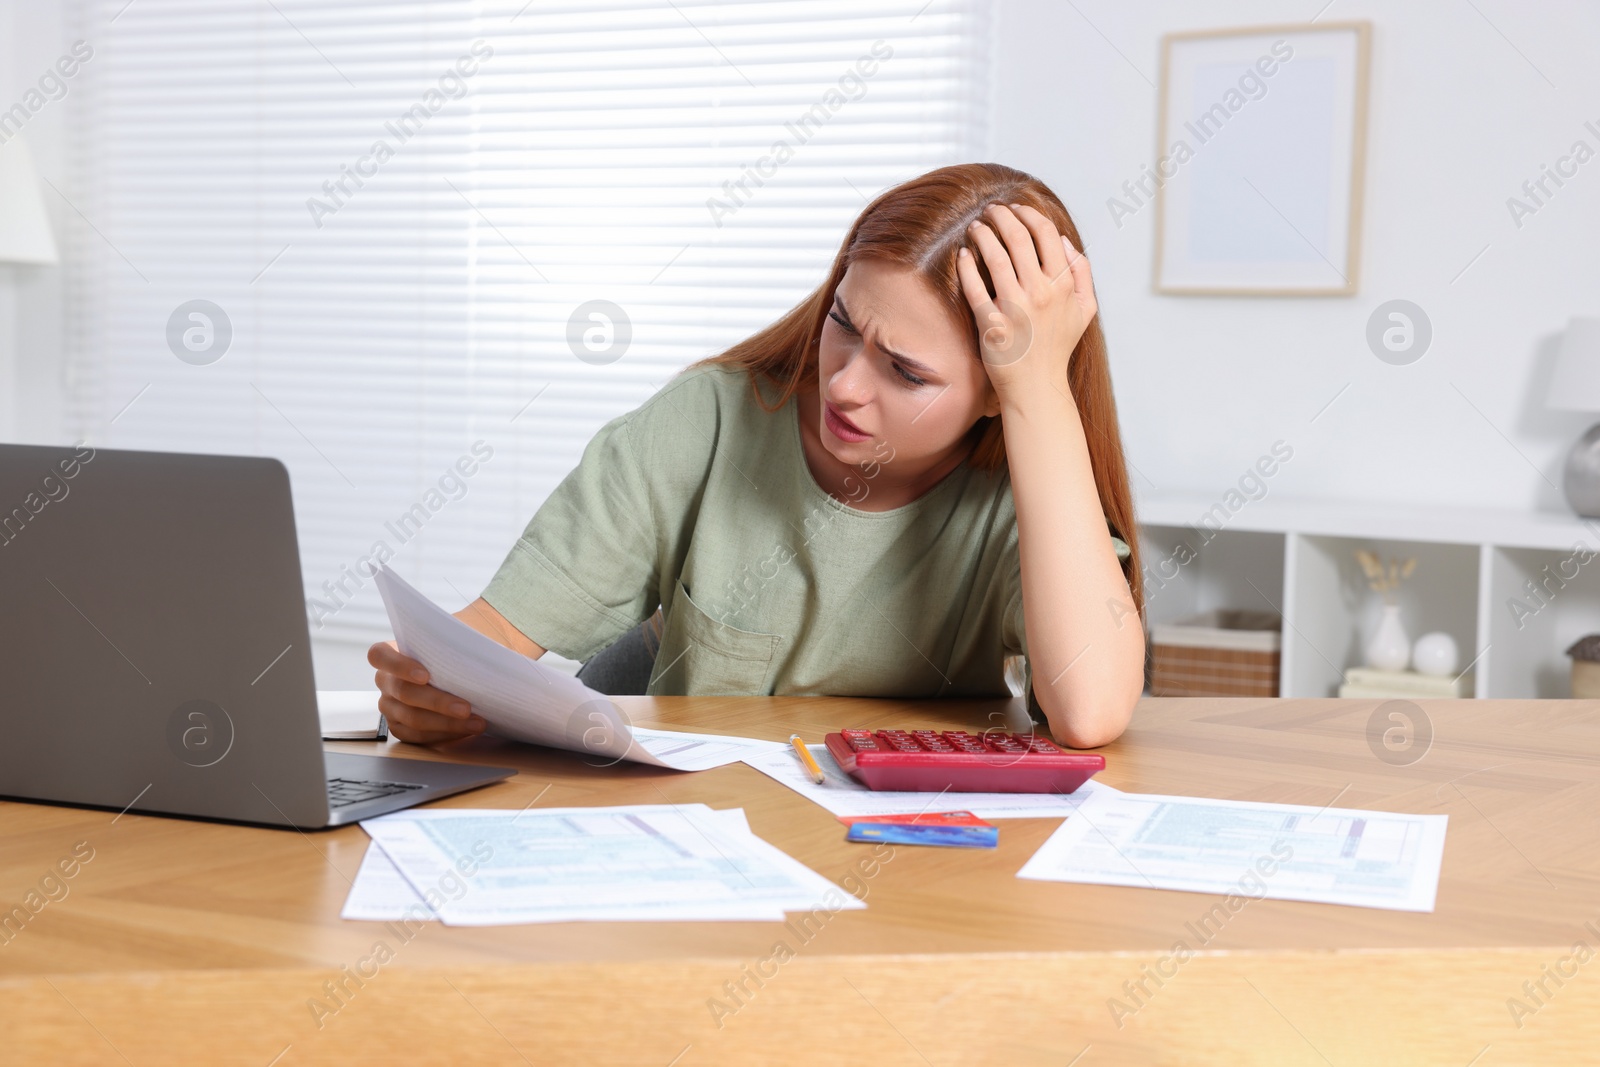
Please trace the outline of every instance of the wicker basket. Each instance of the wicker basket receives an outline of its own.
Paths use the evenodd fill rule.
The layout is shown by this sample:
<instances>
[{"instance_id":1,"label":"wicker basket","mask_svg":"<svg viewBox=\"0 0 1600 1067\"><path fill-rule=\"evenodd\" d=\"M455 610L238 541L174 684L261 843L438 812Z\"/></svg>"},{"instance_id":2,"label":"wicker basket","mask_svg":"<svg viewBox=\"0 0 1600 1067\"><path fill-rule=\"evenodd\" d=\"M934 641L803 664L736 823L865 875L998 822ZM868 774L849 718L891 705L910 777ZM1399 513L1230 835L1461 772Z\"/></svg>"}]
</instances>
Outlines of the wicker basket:
<instances>
[{"instance_id":1,"label":"wicker basket","mask_svg":"<svg viewBox=\"0 0 1600 1067\"><path fill-rule=\"evenodd\" d=\"M1152 660L1151 695L1189 697L1212 696L1274 697L1278 696L1281 640L1279 619L1273 613L1227 609L1211 611L1152 628Z\"/></svg>"}]
</instances>

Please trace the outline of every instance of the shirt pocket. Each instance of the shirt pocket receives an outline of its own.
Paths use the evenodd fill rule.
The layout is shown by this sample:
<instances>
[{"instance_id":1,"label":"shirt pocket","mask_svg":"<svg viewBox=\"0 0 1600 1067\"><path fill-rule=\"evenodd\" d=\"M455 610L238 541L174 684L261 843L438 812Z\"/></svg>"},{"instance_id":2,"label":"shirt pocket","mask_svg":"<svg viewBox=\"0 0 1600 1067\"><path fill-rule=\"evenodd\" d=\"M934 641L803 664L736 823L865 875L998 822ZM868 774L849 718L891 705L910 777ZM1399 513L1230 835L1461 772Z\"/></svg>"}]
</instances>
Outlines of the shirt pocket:
<instances>
[{"instance_id":1,"label":"shirt pocket","mask_svg":"<svg viewBox=\"0 0 1600 1067\"><path fill-rule=\"evenodd\" d=\"M674 600L666 612L661 642L647 691L651 695L682 694L705 695L766 695L769 674L780 636L738 629L712 618L693 602L680 578L675 580Z\"/></svg>"}]
</instances>

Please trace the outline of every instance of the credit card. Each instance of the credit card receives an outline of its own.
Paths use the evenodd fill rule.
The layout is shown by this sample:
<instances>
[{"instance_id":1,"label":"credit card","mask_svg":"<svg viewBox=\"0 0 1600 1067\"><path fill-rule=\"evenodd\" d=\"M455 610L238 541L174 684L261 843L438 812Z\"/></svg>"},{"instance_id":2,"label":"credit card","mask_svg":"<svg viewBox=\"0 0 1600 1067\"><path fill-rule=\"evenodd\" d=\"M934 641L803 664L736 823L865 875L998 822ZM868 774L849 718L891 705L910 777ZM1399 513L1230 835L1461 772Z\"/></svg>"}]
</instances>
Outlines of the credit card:
<instances>
[{"instance_id":1,"label":"credit card","mask_svg":"<svg viewBox=\"0 0 1600 1067\"><path fill-rule=\"evenodd\" d=\"M893 815L838 817L849 826L848 841L951 847L986 848L997 847L998 827L965 811Z\"/></svg>"},{"instance_id":2,"label":"credit card","mask_svg":"<svg viewBox=\"0 0 1600 1067\"><path fill-rule=\"evenodd\" d=\"M928 813L856 816L837 816L838 820L848 826L858 823L990 827L995 825L977 817L968 811L949 811Z\"/></svg>"}]
</instances>

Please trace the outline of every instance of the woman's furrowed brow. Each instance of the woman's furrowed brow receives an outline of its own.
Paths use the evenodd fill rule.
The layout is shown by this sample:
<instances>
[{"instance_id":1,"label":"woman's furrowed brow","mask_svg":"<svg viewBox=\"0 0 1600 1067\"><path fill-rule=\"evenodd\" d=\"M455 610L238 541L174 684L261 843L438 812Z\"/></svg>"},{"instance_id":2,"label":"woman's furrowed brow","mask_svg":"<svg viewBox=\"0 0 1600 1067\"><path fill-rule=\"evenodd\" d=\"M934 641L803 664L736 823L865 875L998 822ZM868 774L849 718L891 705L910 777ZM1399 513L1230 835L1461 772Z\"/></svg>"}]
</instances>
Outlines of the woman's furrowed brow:
<instances>
[{"instance_id":1,"label":"woman's furrowed brow","mask_svg":"<svg viewBox=\"0 0 1600 1067\"><path fill-rule=\"evenodd\" d=\"M933 376L940 376L940 372L936 368L877 343L879 350L894 359L902 363L909 369L924 375ZM834 299L843 315L844 319L854 327L855 322L843 300L836 292Z\"/></svg>"}]
</instances>

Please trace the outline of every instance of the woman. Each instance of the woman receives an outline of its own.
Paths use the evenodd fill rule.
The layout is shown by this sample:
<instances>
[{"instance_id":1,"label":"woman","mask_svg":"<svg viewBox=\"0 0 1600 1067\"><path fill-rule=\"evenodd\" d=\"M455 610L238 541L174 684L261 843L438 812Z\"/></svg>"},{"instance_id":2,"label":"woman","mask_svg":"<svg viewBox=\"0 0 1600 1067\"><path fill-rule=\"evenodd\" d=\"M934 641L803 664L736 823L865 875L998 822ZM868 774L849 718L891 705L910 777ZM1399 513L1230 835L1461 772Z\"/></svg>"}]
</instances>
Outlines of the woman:
<instances>
[{"instance_id":1,"label":"woman","mask_svg":"<svg viewBox=\"0 0 1600 1067\"><path fill-rule=\"evenodd\" d=\"M481 597L456 616L514 651L538 658L547 649L585 661L662 607L664 620L648 694L816 694L917 698L1007 695L1004 660L1021 654L1029 709L1064 745L1103 746L1124 732L1143 683L1142 589L1131 502L1089 269L1067 210L1045 185L1021 171L989 163L938 169L879 195L853 224L823 286L775 323L723 354L690 366L637 409L609 422L590 442L581 461L536 513ZM463 701L427 684L427 671L385 642L368 652L394 735L427 744L475 734L485 725Z\"/></svg>"}]
</instances>

